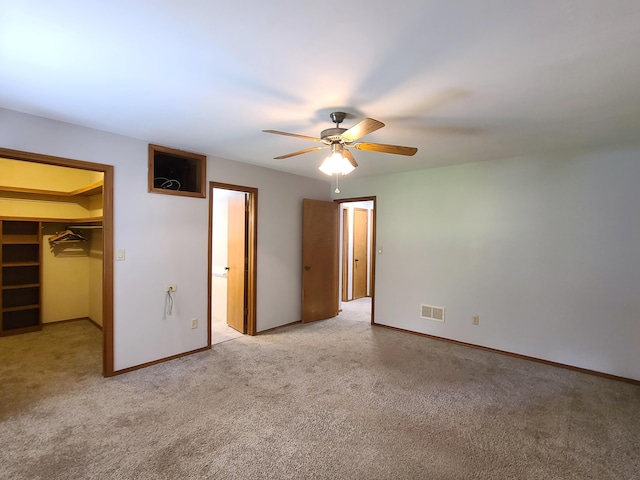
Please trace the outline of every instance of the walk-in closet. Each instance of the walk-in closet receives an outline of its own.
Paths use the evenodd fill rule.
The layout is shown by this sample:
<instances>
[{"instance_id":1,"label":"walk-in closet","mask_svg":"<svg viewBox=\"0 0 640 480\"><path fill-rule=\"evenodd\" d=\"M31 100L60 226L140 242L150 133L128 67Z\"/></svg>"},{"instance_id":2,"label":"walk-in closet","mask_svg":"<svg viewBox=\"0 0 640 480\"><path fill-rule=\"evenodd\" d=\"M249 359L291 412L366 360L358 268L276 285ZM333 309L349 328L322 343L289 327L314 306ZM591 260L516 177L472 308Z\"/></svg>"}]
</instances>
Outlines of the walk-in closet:
<instances>
[{"instance_id":1,"label":"walk-in closet","mask_svg":"<svg viewBox=\"0 0 640 480\"><path fill-rule=\"evenodd\" d=\"M103 199L102 195L103 173L92 171L25 161L0 158L0 265L0 284L2 291L0 298L0 336L23 334L39 330L45 325L63 321L88 320L98 328L102 326L103 237L102 230Z\"/></svg>"}]
</instances>

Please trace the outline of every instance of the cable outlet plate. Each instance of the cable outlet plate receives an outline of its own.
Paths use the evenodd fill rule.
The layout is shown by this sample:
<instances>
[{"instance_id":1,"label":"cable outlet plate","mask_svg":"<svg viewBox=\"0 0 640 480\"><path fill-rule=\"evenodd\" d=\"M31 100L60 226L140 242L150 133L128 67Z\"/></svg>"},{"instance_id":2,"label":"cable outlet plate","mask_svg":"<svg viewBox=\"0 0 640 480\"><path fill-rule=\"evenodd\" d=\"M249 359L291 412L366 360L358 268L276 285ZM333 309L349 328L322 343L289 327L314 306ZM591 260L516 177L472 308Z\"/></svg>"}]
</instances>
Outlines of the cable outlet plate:
<instances>
[{"instance_id":1,"label":"cable outlet plate","mask_svg":"<svg viewBox=\"0 0 640 480\"><path fill-rule=\"evenodd\" d=\"M176 292L177 290L177 285L175 284L169 284L168 286L167 284L166 291L169 292Z\"/></svg>"}]
</instances>

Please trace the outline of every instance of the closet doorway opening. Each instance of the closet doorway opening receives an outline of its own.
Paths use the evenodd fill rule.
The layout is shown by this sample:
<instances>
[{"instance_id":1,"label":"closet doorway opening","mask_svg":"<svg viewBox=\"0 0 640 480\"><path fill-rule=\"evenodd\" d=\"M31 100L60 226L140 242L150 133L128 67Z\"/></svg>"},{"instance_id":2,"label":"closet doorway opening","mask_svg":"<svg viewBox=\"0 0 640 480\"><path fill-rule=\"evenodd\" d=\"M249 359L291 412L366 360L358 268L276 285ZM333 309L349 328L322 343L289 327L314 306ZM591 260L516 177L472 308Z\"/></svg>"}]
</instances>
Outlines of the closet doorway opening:
<instances>
[{"instance_id":1,"label":"closet doorway opening","mask_svg":"<svg viewBox=\"0 0 640 480\"><path fill-rule=\"evenodd\" d=\"M38 297L41 303L25 306L33 309L37 307L39 325L77 319L65 317L71 316L89 320L102 329L102 373L104 377L114 376L113 319L113 196L114 166L0 148L0 161L15 162L7 169L5 181L11 183L11 171L15 174L13 184L2 186L0 216L10 222L36 222L41 227L40 238L41 259L39 265L40 280L28 287L32 290L39 290ZM55 270L64 262L72 262L75 257L82 262L86 256L86 262L89 301L86 308L86 314L71 313L69 302L61 299L55 280ZM63 246L47 241L58 236L55 231L62 225L66 228L75 228L76 233L83 232L89 241L84 248L69 251ZM79 187L74 183L86 178L92 179ZM73 306L76 310L82 306L81 302ZM47 280L53 274L54 282Z\"/></svg>"},{"instance_id":2,"label":"closet doorway opening","mask_svg":"<svg viewBox=\"0 0 640 480\"><path fill-rule=\"evenodd\" d=\"M256 278L257 222L257 188L210 182L209 277L209 346L246 334L256 335Z\"/></svg>"},{"instance_id":3,"label":"closet doorway opening","mask_svg":"<svg viewBox=\"0 0 640 480\"><path fill-rule=\"evenodd\" d=\"M374 323L373 307L375 280L375 197L341 200L340 209L340 226L341 234L339 287L340 295L340 310L342 316Z\"/></svg>"}]
</instances>

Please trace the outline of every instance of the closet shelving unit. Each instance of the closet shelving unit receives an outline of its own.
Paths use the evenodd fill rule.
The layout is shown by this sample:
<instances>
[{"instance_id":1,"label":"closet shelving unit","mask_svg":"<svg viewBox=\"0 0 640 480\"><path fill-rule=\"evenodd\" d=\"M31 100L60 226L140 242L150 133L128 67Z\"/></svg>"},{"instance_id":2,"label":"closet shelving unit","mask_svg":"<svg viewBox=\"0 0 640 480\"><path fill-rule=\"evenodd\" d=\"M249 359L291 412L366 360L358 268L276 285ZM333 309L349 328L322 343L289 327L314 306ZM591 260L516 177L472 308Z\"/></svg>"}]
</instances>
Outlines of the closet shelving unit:
<instances>
[{"instance_id":1,"label":"closet shelving unit","mask_svg":"<svg viewBox=\"0 0 640 480\"><path fill-rule=\"evenodd\" d=\"M41 241L41 223L37 221L15 220L0 220L0 284L1 288L0 305L0 336L31 332L42 329L40 309L41 305L42 246Z\"/></svg>"}]
</instances>

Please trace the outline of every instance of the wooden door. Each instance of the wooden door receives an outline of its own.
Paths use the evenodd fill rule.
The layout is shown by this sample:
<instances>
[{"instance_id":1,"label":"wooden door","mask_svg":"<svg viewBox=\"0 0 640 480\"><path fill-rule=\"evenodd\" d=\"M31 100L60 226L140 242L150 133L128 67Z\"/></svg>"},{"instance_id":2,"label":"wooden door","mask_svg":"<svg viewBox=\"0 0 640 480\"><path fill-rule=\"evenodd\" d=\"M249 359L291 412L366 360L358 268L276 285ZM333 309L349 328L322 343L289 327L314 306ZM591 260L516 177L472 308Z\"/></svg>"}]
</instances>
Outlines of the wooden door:
<instances>
[{"instance_id":1,"label":"wooden door","mask_svg":"<svg viewBox=\"0 0 640 480\"><path fill-rule=\"evenodd\" d=\"M302 263L302 312L301 317L303 323L334 317L338 314L338 280L339 270L338 266L339 240L339 203L304 199L303 204Z\"/></svg>"},{"instance_id":2,"label":"wooden door","mask_svg":"<svg viewBox=\"0 0 640 480\"><path fill-rule=\"evenodd\" d=\"M353 300L367 296L367 281L368 259L367 249L368 225L368 210L357 208L354 211L353 234L353 294L352 296Z\"/></svg>"},{"instance_id":3,"label":"wooden door","mask_svg":"<svg viewBox=\"0 0 640 480\"><path fill-rule=\"evenodd\" d=\"M227 298L227 325L242 333L246 333L246 324L245 319L246 305L245 298L246 270L246 193L234 192L228 198L228 245Z\"/></svg>"}]
</instances>

